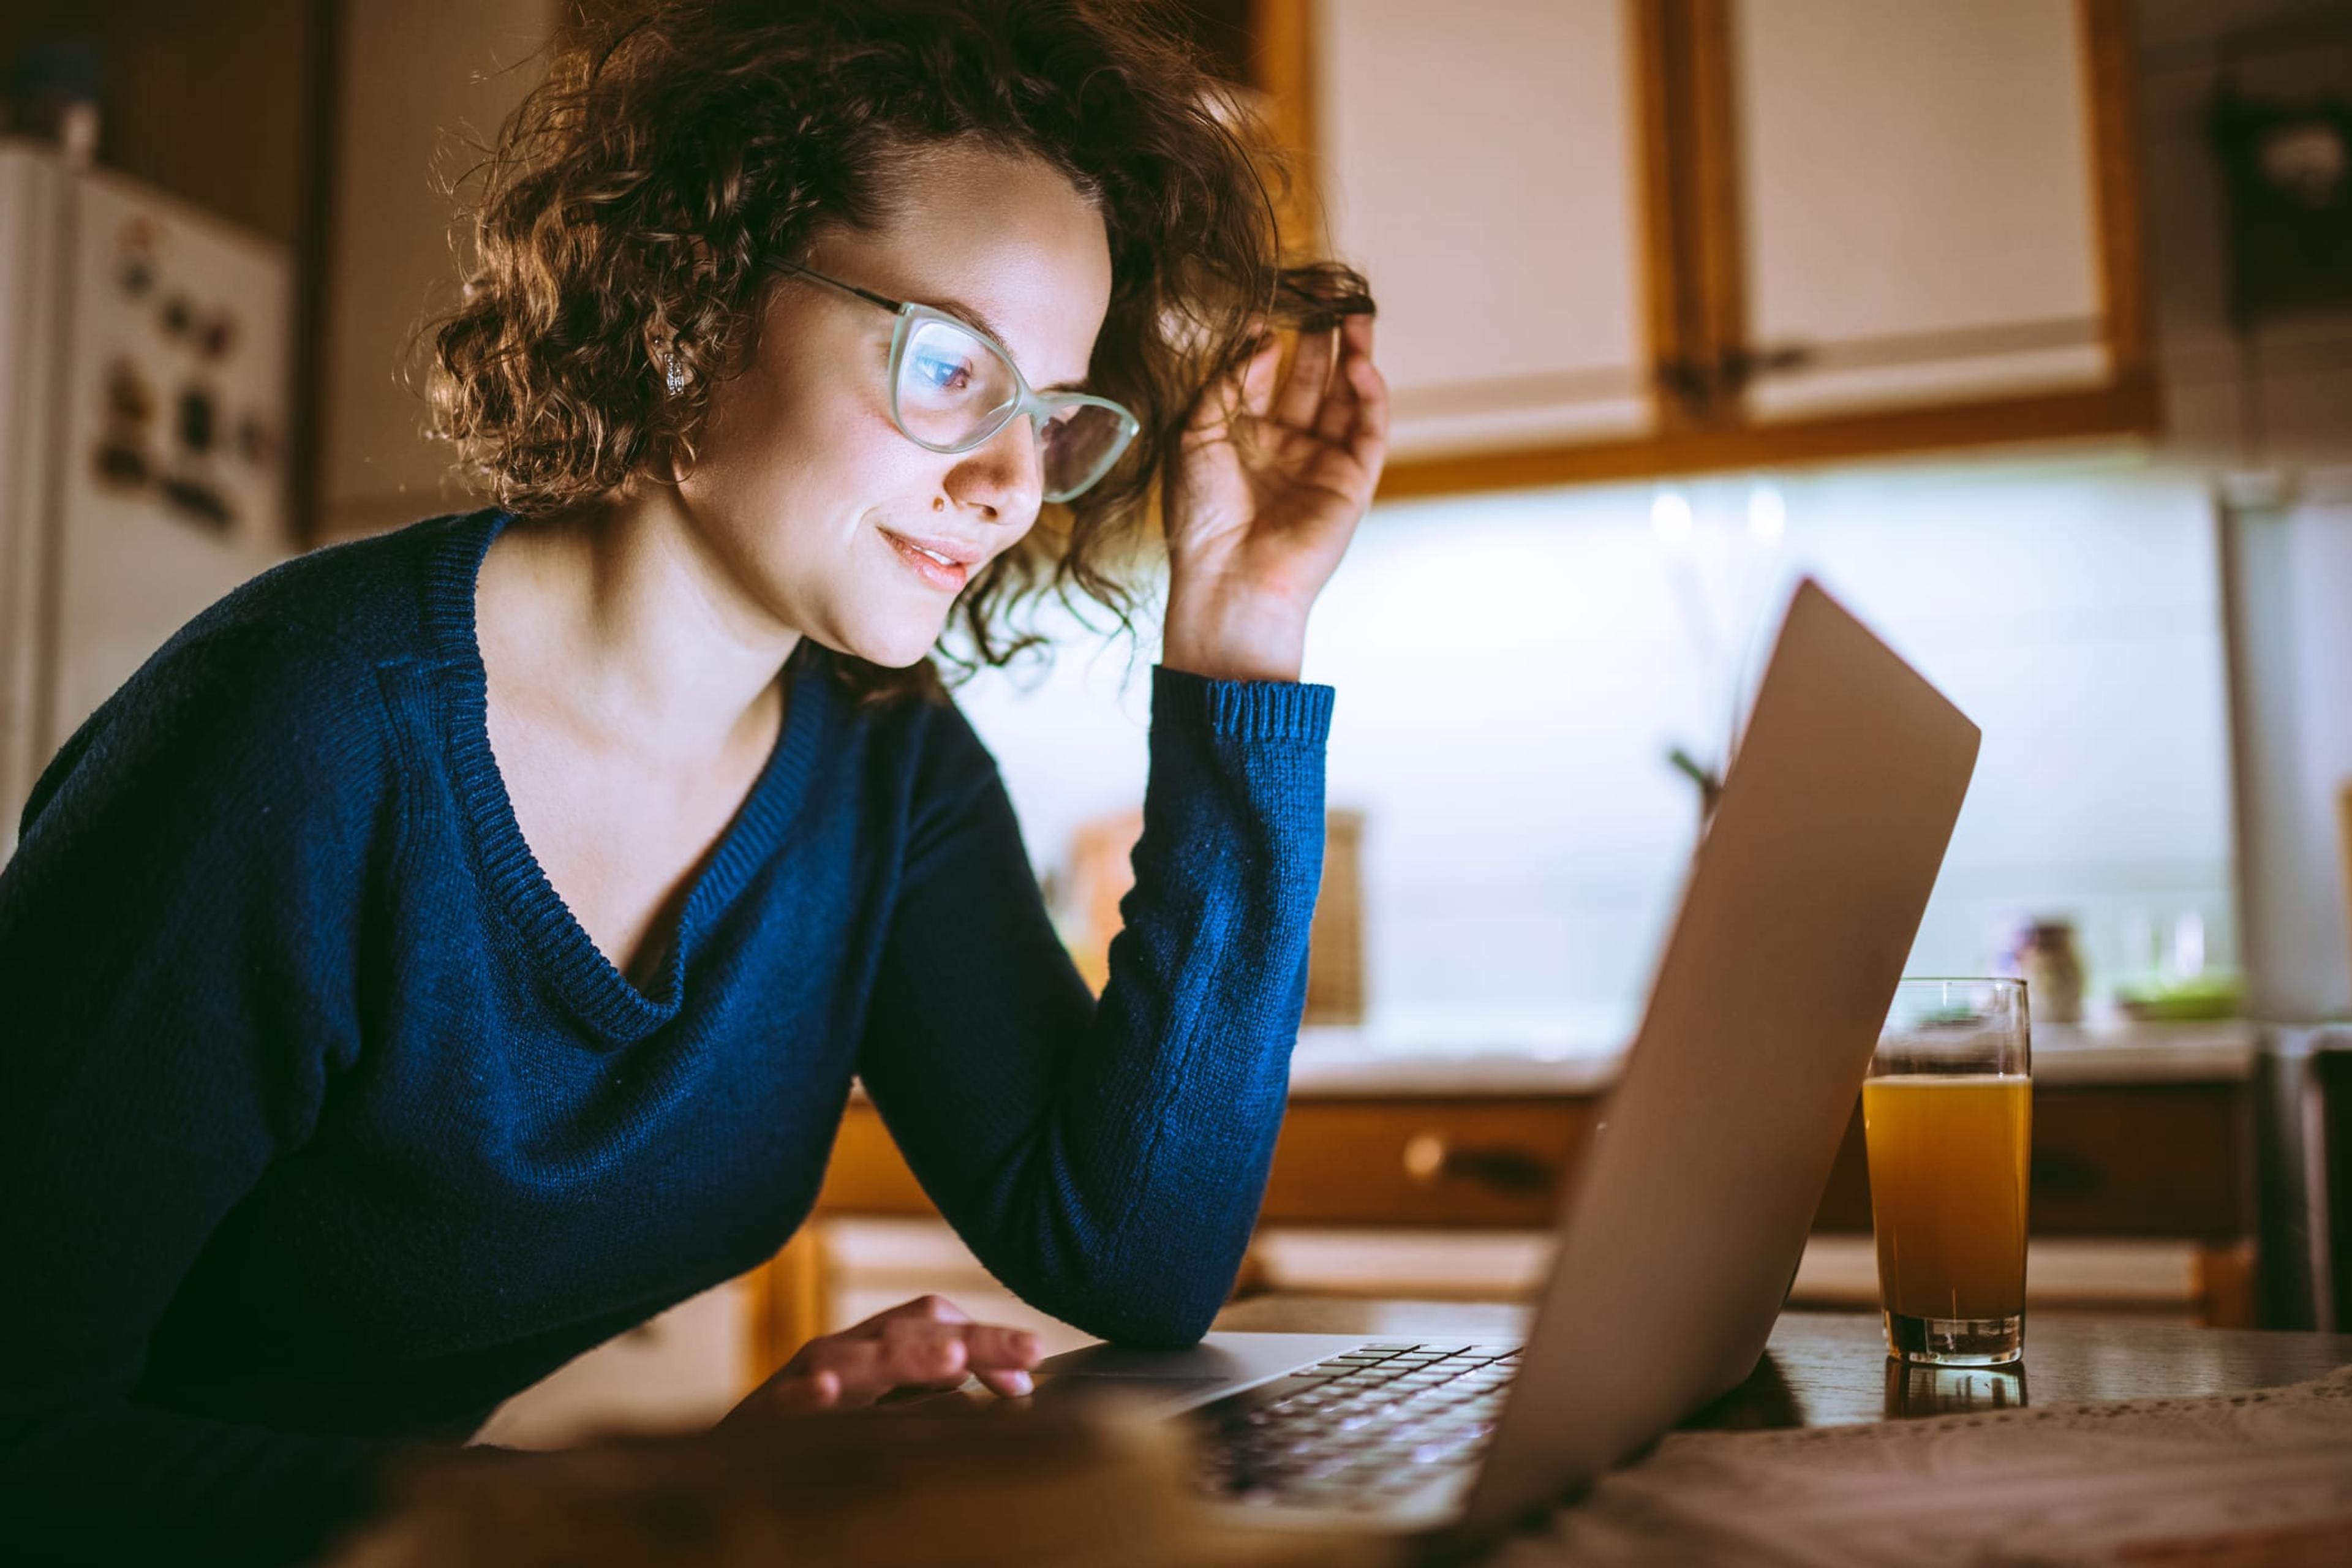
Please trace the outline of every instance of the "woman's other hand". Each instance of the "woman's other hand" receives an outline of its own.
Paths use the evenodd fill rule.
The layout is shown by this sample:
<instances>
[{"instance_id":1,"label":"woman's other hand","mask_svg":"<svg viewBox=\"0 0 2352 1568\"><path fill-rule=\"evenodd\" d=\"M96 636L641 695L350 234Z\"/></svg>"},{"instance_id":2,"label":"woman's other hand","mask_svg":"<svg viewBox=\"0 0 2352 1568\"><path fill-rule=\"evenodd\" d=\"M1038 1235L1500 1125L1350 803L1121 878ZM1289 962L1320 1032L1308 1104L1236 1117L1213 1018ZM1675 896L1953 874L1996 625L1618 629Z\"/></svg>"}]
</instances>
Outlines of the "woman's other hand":
<instances>
[{"instance_id":1,"label":"woman's other hand","mask_svg":"<svg viewBox=\"0 0 2352 1568\"><path fill-rule=\"evenodd\" d=\"M786 1364L737 1405L725 1421L868 1405L896 1391L954 1389L970 1373L1000 1396L1019 1397L1033 1392L1029 1371L1040 1361L1039 1339L1028 1331L980 1323L940 1296L926 1296L883 1311L850 1328L810 1341Z\"/></svg>"},{"instance_id":2,"label":"woman's other hand","mask_svg":"<svg viewBox=\"0 0 2352 1568\"><path fill-rule=\"evenodd\" d=\"M1371 499L1386 456L1389 422L1388 389L1372 360L1373 323L1370 314L1351 314L1334 331L1302 333L1283 374L1279 340L1271 335L1255 356L1205 395L1184 437L1181 472L1165 523L1171 572L1161 661L1169 668L1216 678L1297 680L1299 675L1307 613L1337 566Z\"/></svg>"}]
</instances>

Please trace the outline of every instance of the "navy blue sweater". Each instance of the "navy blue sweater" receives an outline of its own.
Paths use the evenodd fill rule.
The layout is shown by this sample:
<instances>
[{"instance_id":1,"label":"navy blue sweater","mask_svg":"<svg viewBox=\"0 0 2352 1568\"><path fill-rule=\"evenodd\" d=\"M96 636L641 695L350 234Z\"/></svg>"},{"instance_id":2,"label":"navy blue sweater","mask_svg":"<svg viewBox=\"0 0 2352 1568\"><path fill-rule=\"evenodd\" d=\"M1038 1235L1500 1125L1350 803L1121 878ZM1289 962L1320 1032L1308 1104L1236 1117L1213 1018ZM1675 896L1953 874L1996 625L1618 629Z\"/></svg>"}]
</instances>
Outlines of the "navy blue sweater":
<instances>
[{"instance_id":1,"label":"navy blue sweater","mask_svg":"<svg viewBox=\"0 0 2352 1568\"><path fill-rule=\"evenodd\" d=\"M0 899L0 1518L14 1541L64 1526L86 1548L153 1542L170 1557L295 1558L366 1506L370 1475L397 1445L467 1436L498 1403L599 1342L771 1257L810 1209L853 1076L862 1079L926 1190L988 1267L1029 1302L1102 1337L1171 1345L1201 1334L1229 1288L1253 1223L1283 1105L1320 864L1329 688L1154 672L1144 833L1104 996L1091 997L1050 925L994 763L952 704L857 705L812 642L793 657L777 747L689 894L659 983L642 992L604 958L548 882L521 836L488 742L473 589L499 515L479 512L316 553L272 571L192 622L70 740L37 786Z\"/></svg>"}]
</instances>

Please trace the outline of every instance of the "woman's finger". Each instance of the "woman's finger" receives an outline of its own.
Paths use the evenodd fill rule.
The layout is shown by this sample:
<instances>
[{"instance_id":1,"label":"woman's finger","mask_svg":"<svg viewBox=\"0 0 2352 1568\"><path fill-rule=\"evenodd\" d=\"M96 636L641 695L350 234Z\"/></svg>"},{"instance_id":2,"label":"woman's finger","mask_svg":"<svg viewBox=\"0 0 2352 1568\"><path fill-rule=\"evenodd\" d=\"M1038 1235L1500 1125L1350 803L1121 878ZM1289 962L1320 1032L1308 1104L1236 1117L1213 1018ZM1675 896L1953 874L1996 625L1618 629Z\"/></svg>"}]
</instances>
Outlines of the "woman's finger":
<instances>
[{"instance_id":1,"label":"woman's finger","mask_svg":"<svg viewBox=\"0 0 2352 1568\"><path fill-rule=\"evenodd\" d=\"M997 1325L971 1324L963 1329L968 1366L975 1373L996 1370L1025 1370L1037 1364L1043 1349L1036 1335L1027 1331Z\"/></svg>"},{"instance_id":2,"label":"woman's finger","mask_svg":"<svg viewBox=\"0 0 2352 1568\"><path fill-rule=\"evenodd\" d=\"M766 1386L760 1408L762 1414L783 1415L807 1414L830 1408L840 1400L842 1390L839 1378L834 1373L823 1371L800 1376L773 1378Z\"/></svg>"},{"instance_id":3,"label":"woman's finger","mask_svg":"<svg viewBox=\"0 0 2352 1568\"><path fill-rule=\"evenodd\" d=\"M944 1297L934 1294L928 1294L906 1304L910 1310L938 1322L962 1324L973 1321L970 1314Z\"/></svg>"},{"instance_id":4,"label":"woman's finger","mask_svg":"<svg viewBox=\"0 0 2352 1568\"><path fill-rule=\"evenodd\" d=\"M1029 1371L1015 1369L976 1371L974 1374L984 1386L1001 1397L1011 1398L1027 1397L1035 1392L1034 1380Z\"/></svg>"},{"instance_id":5,"label":"woman's finger","mask_svg":"<svg viewBox=\"0 0 2352 1568\"><path fill-rule=\"evenodd\" d=\"M1249 418L1263 420L1267 416L1277 386L1281 358L1281 341L1270 332L1244 367L1241 384L1241 409Z\"/></svg>"},{"instance_id":6,"label":"woman's finger","mask_svg":"<svg viewBox=\"0 0 2352 1568\"><path fill-rule=\"evenodd\" d=\"M1241 417L1246 395L1246 376L1252 366L1244 363L1215 380L1204 389L1188 424L1183 441L1188 448L1231 439L1235 436L1235 426Z\"/></svg>"},{"instance_id":7,"label":"woman's finger","mask_svg":"<svg viewBox=\"0 0 2352 1568\"><path fill-rule=\"evenodd\" d=\"M1370 363L1369 315L1345 318L1339 334L1339 361L1338 372L1323 401L1315 424L1315 434L1323 440L1338 443L1346 441L1360 415L1360 395L1357 369L1360 364Z\"/></svg>"},{"instance_id":8,"label":"woman's finger","mask_svg":"<svg viewBox=\"0 0 2352 1568\"><path fill-rule=\"evenodd\" d=\"M887 1333L858 1338L839 1337L812 1345L816 1365L810 1370L831 1373L839 1381L839 1405L862 1407L898 1388L911 1386L955 1386L968 1373L967 1355L960 1326L902 1318L889 1325Z\"/></svg>"},{"instance_id":9,"label":"woman's finger","mask_svg":"<svg viewBox=\"0 0 2352 1568\"><path fill-rule=\"evenodd\" d=\"M1345 438L1351 455L1376 475L1384 460L1390 431L1391 407L1388 387L1370 353L1370 320L1367 316L1361 336L1363 353L1352 357L1346 370L1356 399L1356 417Z\"/></svg>"},{"instance_id":10,"label":"woman's finger","mask_svg":"<svg viewBox=\"0 0 2352 1568\"><path fill-rule=\"evenodd\" d=\"M1390 400L1385 382L1378 369L1366 361L1353 374L1357 385L1358 413L1355 422L1346 437L1349 452L1369 470L1376 473L1385 459L1391 422Z\"/></svg>"},{"instance_id":11,"label":"woman's finger","mask_svg":"<svg viewBox=\"0 0 2352 1568\"><path fill-rule=\"evenodd\" d=\"M895 1320L884 1325L878 1342L885 1362L898 1358L913 1358L913 1363L927 1368L939 1364L941 1356L952 1359L955 1370L961 1371L966 1352L966 1338L971 1327L967 1323L909 1317Z\"/></svg>"},{"instance_id":12,"label":"woman's finger","mask_svg":"<svg viewBox=\"0 0 2352 1568\"><path fill-rule=\"evenodd\" d=\"M1336 331L1302 331L1291 359L1289 370L1275 406L1274 417L1276 424L1299 432L1311 432L1324 397L1333 363Z\"/></svg>"},{"instance_id":13,"label":"woman's finger","mask_svg":"<svg viewBox=\"0 0 2352 1568\"><path fill-rule=\"evenodd\" d=\"M888 1322L909 1320L930 1322L961 1323L972 1321L970 1316L951 1301L936 1294L927 1295L897 1304L841 1332L852 1335L878 1331Z\"/></svg>"},{"instance_id":14,"label":"woman's finger","mask_svg":"<svg viewBox=\"0 0 2352 1568\"><path fill-rule=\"evenodd\" d=\"M794 1408L865 1405L903 1388L953 1388L972 1373L998 1393L1024 1393L1028 1369L1036 1365L1043 1350L1037 1336L1026 1330L972 1322L965 1312L940 1297L927 1297L889 1309L850 1330L812 1342L794 1359L792 1376L773 1379L777 1399ZM827 1378L821 1401L810 1380Z\"/></svg>"},{"instance_id":15,"label":"woman's finger","mask_svg":"<svg viewBox=\"0 0 2352 1568\"><path fill-rule=\"evenodd\" d=\"M949 1322L904 1318L886 1325L877 1341L861 1342L865 1346L880 1348L870 1363L876 1376L896 1375L908 1382L926 1383L978 1370L1024 1370L1037 1364L1042 1346L1034 1334L1021 1329L969 1322Z\"/></svg>"}]
</instances>

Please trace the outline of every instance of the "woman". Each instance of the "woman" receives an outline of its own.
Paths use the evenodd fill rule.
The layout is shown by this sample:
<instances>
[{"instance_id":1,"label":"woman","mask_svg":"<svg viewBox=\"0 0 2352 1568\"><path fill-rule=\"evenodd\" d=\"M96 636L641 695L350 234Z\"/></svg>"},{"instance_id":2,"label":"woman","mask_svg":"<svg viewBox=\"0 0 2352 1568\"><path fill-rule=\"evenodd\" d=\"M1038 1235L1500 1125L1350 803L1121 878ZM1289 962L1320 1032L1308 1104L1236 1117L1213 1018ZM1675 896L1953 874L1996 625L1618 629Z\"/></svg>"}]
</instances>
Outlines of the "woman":
<instances>
[{"instance_id":1,"label":"woman","mask_svg":"<svg viewBox=\"0 0 2352 1568\"><path fill-rule=\"evenodd\" d=\"M1383 456L1385 405L1360 285L1341 269L1277 270L1265 196L1186 58L1108 8L1050 0L774 0L671 8L562 60L493 153L466 301L436 331L441 419L503 504L306 557L255 582L190 625L68 742L38 784L0 890L0 957L11 1013L0 1071L0 1515L90 1549L161 1542L173 1559L297 1557L361 1510L387 1447L467 1436L498 1403L583 1351L772 1255L809 1210L853 1075L862 1079L926 1187L989 1268L1033 1303L1101 1336L1172 1345L1202 1333L1238 1268L1280 1115L1319 865L1328 689L1297 683L1305 618L1369 501ZM1104 563L1158 515L1170 570L1137 882L1098 1004L1055 941L992 759L943 696L928 657L959 599L974 657L1002 661L1007 603L1054 584L1127 603ZM927 1300L808 1346L736 1415L822 1407L976 1373L1003 1394L1025 1390L1034 1342ZM1312 309L1286 360L1265 320Z\"/></svg>"}]
</instances>

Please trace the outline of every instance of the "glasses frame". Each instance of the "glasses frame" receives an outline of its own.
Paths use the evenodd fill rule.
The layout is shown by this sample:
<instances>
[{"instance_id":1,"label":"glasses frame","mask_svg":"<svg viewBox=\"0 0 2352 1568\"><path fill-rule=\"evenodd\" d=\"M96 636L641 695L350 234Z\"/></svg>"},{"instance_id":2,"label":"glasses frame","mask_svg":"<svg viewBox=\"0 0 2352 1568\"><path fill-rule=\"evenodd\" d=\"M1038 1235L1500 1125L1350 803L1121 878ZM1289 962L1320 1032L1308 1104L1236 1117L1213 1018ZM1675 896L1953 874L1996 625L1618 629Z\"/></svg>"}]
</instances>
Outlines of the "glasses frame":
<instances>
[{"instance_id":1,"label":"glasses frame","mask_svg":"<svg viewBox=\"0 0 2352 1568\"><path fill-rule=\"evenodd\" d=\"M1082 393L1039 393L1031 386L1010 351L990 334L954 314L918 302L898 300L795 263L779 262L778 269L809 279L893 313L897 317L887 373L890 419L902 436L920 447L948 456L980 449L1024 414L1031 416L1041 451L1040 474L1043 479L1043 429L1050 416L1074 406L1096 406L1108 411L1119 420L1120 437L1091 472L1072 488L1043 490L1042 500L1058 504L1072 500L1097 484L1127 451L1140 429L1140 423L1128 408L1111 400ZM971 335L1001 357L1013 376L1016 396L983 431L962 443L943 446L917 436L908 426L898 407L898 388L905 353L919 322L936 321Z\"/></svg>"}]
</instances>

